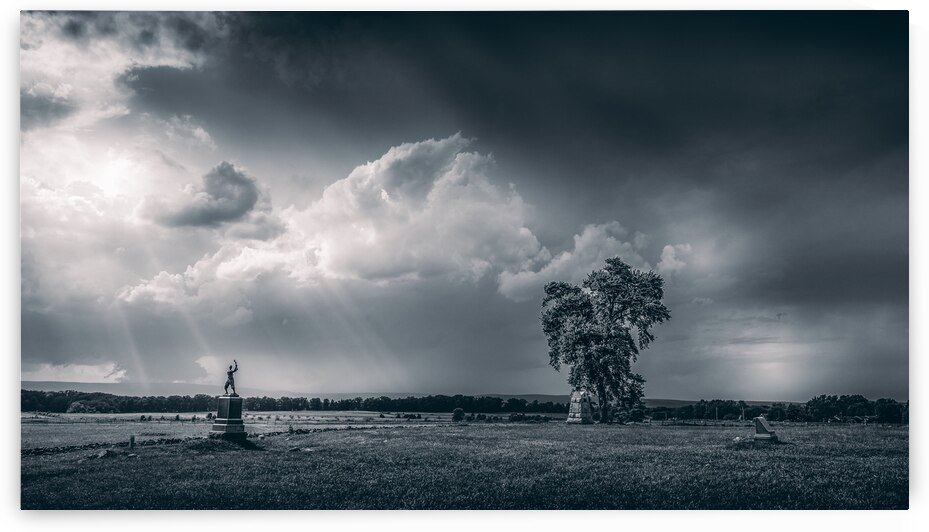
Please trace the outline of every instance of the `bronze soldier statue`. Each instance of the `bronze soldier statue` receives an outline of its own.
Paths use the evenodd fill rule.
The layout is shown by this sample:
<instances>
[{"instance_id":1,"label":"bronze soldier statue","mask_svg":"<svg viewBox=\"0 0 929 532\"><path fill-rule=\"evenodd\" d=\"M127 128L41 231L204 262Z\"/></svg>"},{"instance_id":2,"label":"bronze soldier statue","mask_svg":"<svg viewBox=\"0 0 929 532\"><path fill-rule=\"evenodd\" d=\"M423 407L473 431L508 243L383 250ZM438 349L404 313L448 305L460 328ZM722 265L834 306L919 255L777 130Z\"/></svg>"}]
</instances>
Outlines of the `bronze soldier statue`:
<instances>
[{"instance_id":1,"label":"bronze soldier statue","mask_svg":"<svg viewBox=\"0 0 929 532\"><path fill-rule=\"evenodd\" d=\"M237 396L235 388L234 376L232 375L238 370L237 361L234 360L235 368L231 365L229 367L229 371L227 371L227 381L225 382L224 389L225 394L228 395L228 389L231 385L232 391L232 395Z\"/></svg>"}]
</instances>

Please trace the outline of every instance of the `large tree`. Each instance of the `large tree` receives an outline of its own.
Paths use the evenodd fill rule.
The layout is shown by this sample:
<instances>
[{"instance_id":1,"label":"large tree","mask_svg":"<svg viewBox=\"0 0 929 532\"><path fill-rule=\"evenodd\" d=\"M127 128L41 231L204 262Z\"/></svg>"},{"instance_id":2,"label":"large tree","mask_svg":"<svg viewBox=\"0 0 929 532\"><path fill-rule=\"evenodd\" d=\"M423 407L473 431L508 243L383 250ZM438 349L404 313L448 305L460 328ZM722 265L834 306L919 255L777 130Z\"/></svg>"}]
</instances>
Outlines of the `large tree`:
<instances>
[{"instance_id":1,"label":"large tree","mask_svg":"<svg viewBox=\"0 0 929 532\"><path fill-rule=\"evenodd\" d=\"M550 282L545 287L541 318L543 330L547 338L551 365L558 371L562 365L570 367L568 381L574 389L592 389L598 394L600 408L600 422L608 422L609 402L614 401L629 409L641 401L644 379L631 370L640 350L646 349L655 338L650 329L655 324L670 319L670 313L663 303L663 279L655 273L635 270L617 257L607 260L604 269L591 272L580 287L564 282Z\"/></svg>"}]
</instances>

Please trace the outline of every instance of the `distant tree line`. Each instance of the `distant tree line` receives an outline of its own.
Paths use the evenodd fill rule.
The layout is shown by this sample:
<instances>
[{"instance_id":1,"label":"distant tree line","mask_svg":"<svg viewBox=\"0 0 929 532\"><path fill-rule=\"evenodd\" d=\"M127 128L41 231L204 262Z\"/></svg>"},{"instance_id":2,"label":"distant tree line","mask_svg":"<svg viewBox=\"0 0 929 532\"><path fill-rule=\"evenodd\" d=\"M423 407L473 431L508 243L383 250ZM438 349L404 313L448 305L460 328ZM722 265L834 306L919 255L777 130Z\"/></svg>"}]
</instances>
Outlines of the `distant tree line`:
<instances>
[{"instance_id":1,"label":"distant tree line","mask_svg":"<svg viewBox=\"0 0 929 532\"><path fill-rule=\"evenodd\" d=\"M882 423L908 423L908 403L899 403L893 399L883 398L873 401L861 395L819 395L804 403L787 403L777 402L766 405L749 405L744 401L715 399L710 401L702 400L696 403L677 407L657 407L645 409L645 413L654 419L705 420L737 420L742 416L748 420L763 414L770 421L796 421L817 422L840 421L872 421Z\"/></svg>"},{"instance_id":2,"label":"distant tree line","mask_svg":"<svg viewBox=\"0 0 929 532\"><path fill-rule=\"evenodd\" d=\"M568 405L564 403L529 401L519 398L481 397L465 396L430 395L423 397L391 398L386 396L365 398L359 397L336 400L300 397L246 397L244 406L246 410L261 411L339 410L358 410L382 412L412 411L442 413L451 412L458 407L469 413L567 413ZM203 394L192 396L120 396L98 392L56 391L41 391L21 390L21 412L40 411L58 413L99 413L184 412L213 411L217 408L216 397Z\"/></svg>"},{"instance_id":3,"label":"distant tree line","mask_svg":"<svg viewBox=\"0 0 929 532\"><path fill-rule=\"evenodd\" d=\"M313 398L309 400L308 410L360 410L386 412L409 411L442 413L451 412L458 408L470 413L568 413L568 403L542 402L535 400L530 402L521 398L510 398L505 400L499 397L483 396L479 397L460 395L432 395L421 397L391 398L385 396L363 398L359 397L336 400ZM288 410L283 402L286 398L278 400L271 398L248 398L246 402L246 408L256 410L270 410L266 406L277 403L277 410ZM255 407L250 406L249 399L255 402Z\"/></svg>"},{"instance_id":4,"label":"distant tree line","mask_svg":"<svg viewBox=\"0 0 929 532\"><path fill-rule=\"evenodd\" d=\"M213 411L217 409L216 397L204 394L178 396L121 396L98 392L58 391L41 391L21 390L21 412L38 411L57 413L128 413L151 412L161 413L172 412L184 412Z\"/></svg>"},{"instance_id":5,"label":"distant tree line","mask_svg":"<svg viewBox=\"0 0 929 532\"><path fill-rule=\"evenodd\" d=\"M717 399L676 407L636 408L627 419L640 420L647 416L657 420L725 420L750 419L762 415L772 421L870 421L882 423L908 423L908 404L885 398L872 401L861 395L819 395L802 404L777 402L765 405L750 405L743 401ZM245 409L255 411L351 411L448 413L459 409L472 414L525 413L567 413L568 405L564 403L531 401L515 398L431 395L422 397L393 398L387 397L349 398L337 400L300 397L245 397ZM97 392L21 390L21 412L77 413L208 412L217 410L216 397L204 394L178 396L121 396Z\"/></svg>"}]
</instances>

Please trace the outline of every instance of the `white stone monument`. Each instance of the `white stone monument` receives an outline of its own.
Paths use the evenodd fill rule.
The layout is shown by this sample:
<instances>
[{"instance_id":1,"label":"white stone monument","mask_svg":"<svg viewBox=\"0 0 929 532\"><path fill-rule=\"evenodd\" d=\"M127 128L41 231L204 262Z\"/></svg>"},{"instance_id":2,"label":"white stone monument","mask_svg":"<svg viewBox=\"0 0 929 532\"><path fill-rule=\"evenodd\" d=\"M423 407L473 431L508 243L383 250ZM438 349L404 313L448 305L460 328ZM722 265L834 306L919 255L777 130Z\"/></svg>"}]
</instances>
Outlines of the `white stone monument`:
<instances>
[{"instance_id":1,"label":"white stone monument","mask_svg":"<svg viewBox=\"0 0 929 532\"><path fill-rule=\"evenodd\" d=\"M591 395L586 391L574 390L571 396L567 423L574 423L589 424L593 423L593 419L592 415L593 411L592 400Z\"/></svg>"}]
</instances>

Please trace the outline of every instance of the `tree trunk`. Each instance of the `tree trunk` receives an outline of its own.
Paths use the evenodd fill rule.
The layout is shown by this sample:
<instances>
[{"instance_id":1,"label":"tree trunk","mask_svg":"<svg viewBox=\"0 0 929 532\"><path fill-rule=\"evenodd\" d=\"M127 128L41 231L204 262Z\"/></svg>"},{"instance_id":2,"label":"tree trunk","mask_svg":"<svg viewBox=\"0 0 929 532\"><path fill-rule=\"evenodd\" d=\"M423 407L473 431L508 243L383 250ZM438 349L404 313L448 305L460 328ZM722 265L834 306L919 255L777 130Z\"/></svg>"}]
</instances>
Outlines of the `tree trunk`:
<instances>
[{"instance_id":1,"label":"tree trunk","mask_svg":"<svg viewBox=\"0 0 929 532\"><path fill-rule=\"evenodd\" d=\"M607 416L609 407L606 398L606 392L604 384L598 384L597 389L598 398L600 410L600 419L599 423L607 423L610 421Z\"/></svg>"}]
</instances>

